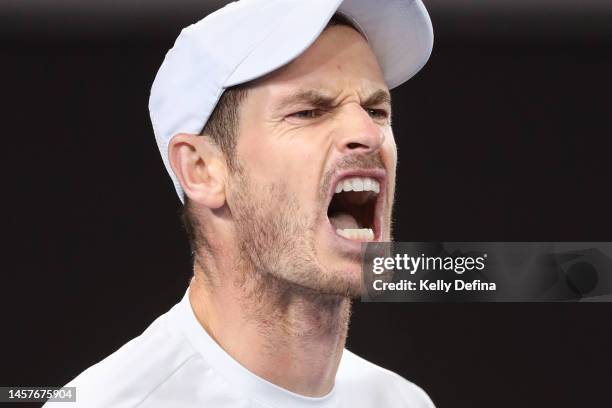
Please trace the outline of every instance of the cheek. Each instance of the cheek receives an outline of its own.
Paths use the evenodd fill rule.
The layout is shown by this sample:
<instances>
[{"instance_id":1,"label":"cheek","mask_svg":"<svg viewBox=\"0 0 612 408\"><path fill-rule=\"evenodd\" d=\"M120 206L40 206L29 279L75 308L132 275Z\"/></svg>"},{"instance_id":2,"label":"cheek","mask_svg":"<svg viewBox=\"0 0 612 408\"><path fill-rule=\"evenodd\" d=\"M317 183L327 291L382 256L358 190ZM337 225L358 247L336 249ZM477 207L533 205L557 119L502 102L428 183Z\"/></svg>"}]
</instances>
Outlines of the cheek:
<instances>
[{"instance_id":1,"label":"cheek","mask_svg":"<svg viewBox=\"0 0 612 408\"><path fill-rule=\"evenodd\" d=\"M313 198L318 193L321 177L321 170L324 158L321 152L325 150L320 146L295 137L277 137L251 131L238 143L237 148L238 159L253 182L262 186L273 184L279 186L285 186L287 193L299 202L301 211L312 211L316 204Z\"/></svg>"},{"instance_id":2,"label":"cheek","mask_svg":"<svg viewBox=\"0 0 612 408\"><path fill-rule=\"evenodd\" d=\"M277 143L273 143L265 131L259 131L256 129L252 129L247 132L242 133L236 147L238 160L248 174L250 179L259 184L277 183L279 180L283 180L283 175L287 175L290 171L288 164L281 149L279 149Z\"/></svg>"}]
</instances>

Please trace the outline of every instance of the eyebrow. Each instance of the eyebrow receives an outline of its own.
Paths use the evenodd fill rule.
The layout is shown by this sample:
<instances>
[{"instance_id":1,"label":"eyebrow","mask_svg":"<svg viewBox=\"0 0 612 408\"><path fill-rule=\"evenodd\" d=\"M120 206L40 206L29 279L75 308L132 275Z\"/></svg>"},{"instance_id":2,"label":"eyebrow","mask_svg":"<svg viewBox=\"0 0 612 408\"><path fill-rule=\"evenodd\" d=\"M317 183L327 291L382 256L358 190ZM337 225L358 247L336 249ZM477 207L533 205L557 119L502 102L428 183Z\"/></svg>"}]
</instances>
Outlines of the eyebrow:
<instances>
[{"instance_id":1,"label":"eyebrow","mask_svg":"<svg viewBox=\"0 0 612 408\"><path fill-rule=\"evenodd\" d=\"M324 109L328 109L334 106L334 98L320 91L310 89L308 90L300 90L282 98L279 102L275 104L274 111L278 111L288 106L292 106L302 104L306 104L315 108ZM365 98L365 100L360 104L363 106L372 106L385 103L391 106L391 96L389 92L383 89L379 89Z\"/></svg>"},{"instance_id":2,"label":"eyebrow","mask_svg":"<svg viewBox=\"0 0 612 408\"><path fill-rule=\"evenodd\" d=\"M364 106L372 106L380 104L387 104L391 105L391 96L389 92L383 89L379 89L372 94L366 98L362 104Z\"/></svg>"}]
</instances>

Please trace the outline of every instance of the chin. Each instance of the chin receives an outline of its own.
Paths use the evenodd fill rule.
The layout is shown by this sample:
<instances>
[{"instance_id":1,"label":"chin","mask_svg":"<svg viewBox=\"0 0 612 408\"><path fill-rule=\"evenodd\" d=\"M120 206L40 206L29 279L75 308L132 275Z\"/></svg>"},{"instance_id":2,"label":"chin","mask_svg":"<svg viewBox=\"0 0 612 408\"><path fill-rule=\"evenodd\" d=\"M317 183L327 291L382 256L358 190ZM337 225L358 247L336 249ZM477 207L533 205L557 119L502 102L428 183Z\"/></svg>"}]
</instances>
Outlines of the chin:
<instances>
[{"instance_id":1,"label":"chin","mask_svg":"<svg viewBox=\"0 0 612 408\"><path fill-rule=\"evenodd\" d=\"M318 291L325 293L351 297L357 297L361 295L362 285L362 261L361 256L355 257L340 256L336 253L329 257L319 258L321 268L319 278L317 281Z\"/></svg>"}]
</instances>

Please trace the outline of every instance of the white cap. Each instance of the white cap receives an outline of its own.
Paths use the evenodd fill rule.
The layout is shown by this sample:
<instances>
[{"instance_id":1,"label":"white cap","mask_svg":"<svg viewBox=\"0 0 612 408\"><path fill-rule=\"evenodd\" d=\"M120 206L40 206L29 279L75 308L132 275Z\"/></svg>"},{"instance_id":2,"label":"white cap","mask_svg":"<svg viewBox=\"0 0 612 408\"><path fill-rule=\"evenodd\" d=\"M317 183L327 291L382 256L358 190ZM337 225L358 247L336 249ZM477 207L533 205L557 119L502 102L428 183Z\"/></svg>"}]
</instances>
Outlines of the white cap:
<instances>
[{"instance_id":1,"label":"white cap","mask_svg":"<svg viewBox=\"0 0 612 408\"><path fill-rule=\"evenodd\" d=\"M200 134L224 90L229 87L250 81L272 72L296 58L315 41L335 13L339 12L351 19L366 37L381 67L387 86L391 89L405 82L419 71L429 58L433 44L433 30L428 14L421 0L242 0L227 5L181 31L172 49L168 51L152 85L149 103L150 115L156 140L164 163L171 177L180 200L184 203L183 190L169 163L168 148L171 138L180 133Z\"/></svg>"}]
</instances>

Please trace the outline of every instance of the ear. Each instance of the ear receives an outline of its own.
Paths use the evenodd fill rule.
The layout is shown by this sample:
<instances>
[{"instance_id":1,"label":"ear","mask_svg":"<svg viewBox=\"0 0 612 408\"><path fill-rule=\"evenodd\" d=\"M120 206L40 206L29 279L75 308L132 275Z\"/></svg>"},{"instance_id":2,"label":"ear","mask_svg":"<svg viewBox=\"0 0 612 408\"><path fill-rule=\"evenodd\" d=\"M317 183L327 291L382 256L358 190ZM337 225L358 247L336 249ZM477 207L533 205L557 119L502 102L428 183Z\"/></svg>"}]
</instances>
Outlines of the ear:
<instances>
[{"instance_id":1,"label":"ear","mask_svg":"<svg viewBox=\"0 0 612 408\"><path fill-rule=\"evenodd\" d=\"M208 136L182 133L172 137L168 149L170 164L182 187L185 194L190 200L212 209L219 208L225 204L225 183L226 169L223 154Z\"/></svg>"}]
</instances>

